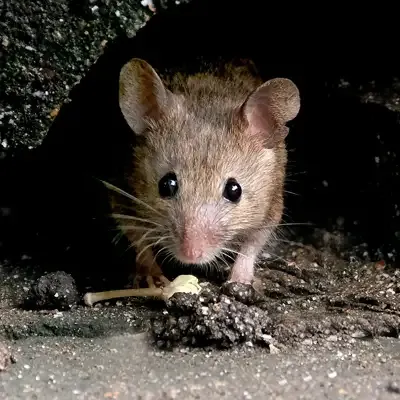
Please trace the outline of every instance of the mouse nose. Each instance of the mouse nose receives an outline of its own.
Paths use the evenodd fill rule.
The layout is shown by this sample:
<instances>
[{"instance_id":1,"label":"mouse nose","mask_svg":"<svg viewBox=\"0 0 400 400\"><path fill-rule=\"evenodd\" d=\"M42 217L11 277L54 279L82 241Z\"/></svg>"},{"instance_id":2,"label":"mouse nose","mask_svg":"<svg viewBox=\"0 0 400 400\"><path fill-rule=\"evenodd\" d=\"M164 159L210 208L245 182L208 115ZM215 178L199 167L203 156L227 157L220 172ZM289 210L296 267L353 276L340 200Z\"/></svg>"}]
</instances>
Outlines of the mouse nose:
<instances>
[{"instance_id":1,"label":"mouse nose","mask_svg":"<svg viewBox=\"0 0 400 400\"><path fill-rule=\"evenodd\" d=\"M182 258L186 261L184 262L195 263L201 260L203 256L204 252L204 244L199 238L193 237L188 237L186 234L182 242L180 251Z\"/></svg>"},{"instance_id":2,"label":"mouse nose","mask_svg":"<svg viewBox=\"0 0 400 400\"><path fill-rule=\"evenodd\" d=\"M195 246L189 246L185 245L187 246L182 246L181 254L185 260L186 261L190 263L195 263L201 260L203 254L202 250L198 248Z\"/></svg>"},{"instance_id":3,"label":"mouse nose","mask_svg":"<svg viewBox=\"0 0 400 400\"><path fill-rule=\"evenodd\" d=\"M200 262L203 257L204 257L207 244L205 239L202 234L198 234L194 229L185 229L183 235L180 248L180 254L183 261L187 263L195 263Z\"/></svg>"},{"instance_id":4,"label":"mouse nose","mask_svg":"<svg viewBox=\"0 0 400 400\"><path fill-rule=\"evenodd\" d=\"M215 233L215 228L212 223L215 218L215 207L206 205L196 209L194 215L186 216L183 221L180 239L180 247L177 255L181 260L182 262L190 264L201 264L208 261L218 244Z\"/></svg>"}]
</instances>

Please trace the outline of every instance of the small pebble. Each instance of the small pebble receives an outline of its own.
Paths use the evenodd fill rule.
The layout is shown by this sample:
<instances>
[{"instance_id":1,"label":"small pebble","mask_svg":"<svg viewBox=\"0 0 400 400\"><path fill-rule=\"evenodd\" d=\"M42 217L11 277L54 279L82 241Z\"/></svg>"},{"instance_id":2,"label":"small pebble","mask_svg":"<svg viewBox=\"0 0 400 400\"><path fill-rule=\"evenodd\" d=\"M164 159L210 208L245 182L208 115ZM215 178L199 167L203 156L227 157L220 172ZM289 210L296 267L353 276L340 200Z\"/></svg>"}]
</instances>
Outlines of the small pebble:
<instances>
[{"instance_id":1,"label":"small pebble","mask_svg":"<svg viewBox=\"0 0 400 400\"><path fill-rule=\"evenodd\" d=\"M387 388L388 392L394 393L396 394L400 394L400 386L398 382L390 382Z\"/></svg>"},{"instance_id":2,"label":"small pebble","mask_svg":"<svg viewBox=\"0 0 400 400\"><path fill-rule=\"evenodd\" d=\"M335 371L332 371L328 372L328 377L332 379L336 377L337 377L337 372Z\"/></svg>"},{"instance_id":3,"label":"small pebble","mask_svg":"<svg viewBox=\"0 0 400 400\"><path fill-rule=\"evenodd\" d=\"M337 342L338 340L338 339L337 335L330 335L327 339L327 341L333 342Z\"/></svg>"},{"instance_id":4,"label":"small pebble","mask_svg":"<svg viewBox=\"0 0 400 400\"><path fill-rule=\"evenodd\" d=\"M13 360L10 352L6 346L0 342L0 372L3 371L5 371L9 366Z\"/></svg>"},{"instance_id":5,"label":"small pebble","mask_svg":"<svg viewBox=\"0 0 400 400\"><path fill-rule=\"evenodd\" d=\"M269 347L270 353L273 354L278 354L280 353L280 349L274 345L272 344L270 344Z\"/></svg>"}]
</instances>

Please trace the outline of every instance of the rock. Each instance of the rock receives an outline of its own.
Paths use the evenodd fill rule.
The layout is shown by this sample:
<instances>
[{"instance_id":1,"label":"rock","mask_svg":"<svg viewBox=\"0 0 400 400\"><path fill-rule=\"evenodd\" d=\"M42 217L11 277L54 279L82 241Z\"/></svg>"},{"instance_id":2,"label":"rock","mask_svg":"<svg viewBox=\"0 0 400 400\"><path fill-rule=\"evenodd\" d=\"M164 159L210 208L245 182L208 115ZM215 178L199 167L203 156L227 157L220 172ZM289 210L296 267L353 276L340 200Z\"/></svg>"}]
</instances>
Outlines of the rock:
<instances>
[{"instance_id":1,"label":"rock","mask_svg":"<svg viewBox=\"0 0 400 400\"><path fill-rule=\"evenodd\" d=\"M13 360L13 359L10 352L6 346L2 343L0 341L0 372L5 371L9 366Z\"/></svg>"},{"instance_id":2,"label":"rock","mask_svg":"<svg viewBox=\"0 0 400 400\"><path fill-rule=\"evenodd\" d=\"M67 310L76 304L80 300L75 281L72 276L62 271L58 271L41 276L32 286L29 298L29 303L33 308Z\"/></svg>"}]
</instances>

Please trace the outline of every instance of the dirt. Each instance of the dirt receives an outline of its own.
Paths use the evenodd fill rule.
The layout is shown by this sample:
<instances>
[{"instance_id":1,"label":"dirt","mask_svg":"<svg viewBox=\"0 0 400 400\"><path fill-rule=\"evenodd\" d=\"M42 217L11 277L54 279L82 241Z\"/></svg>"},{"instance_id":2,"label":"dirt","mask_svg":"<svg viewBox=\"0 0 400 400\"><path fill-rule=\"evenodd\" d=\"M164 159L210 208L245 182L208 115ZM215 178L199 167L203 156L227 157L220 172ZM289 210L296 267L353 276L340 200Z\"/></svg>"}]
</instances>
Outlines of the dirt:
<instances>
[{"instance_id":1,"label":"dirt","mask_svg":"<svg viewBox=\"0 0 400 400\"><path fill-rule=\"evenodd\" d=\"M4 367L0 388L0 398L72 398L110 398L125 399L220 398L225 395L237 399L264 399L266 394L288 399L312 399L323 395L328 399L347 398L371 398L390 399L399 393L398 333L400 327L399 272L388 265L355 255L359 250L341 252L337 244L347 242L338 234L333 246L320 248L296 242L284 243L264 255L256 272L263 291L239 285L224 285L204 276L200 278L202 290L198 296L176 295L165 303L157 300L132 298L108 301L87 308L81 301L64 312L56 309L53 300L39 310L23 309L31 292L26 288L42 281L58 283L48 277L69 277L63 273L32 277L27 275L28 268L21 269L6 282L0 282L3 306L0 310L0 339L4 344L0 349ZM79 292L80 300L85 292L81 286ZM5 290L12 283L13 291Z\"/></svg>"},{"instance_id":2,"label":"dirt","mask_svg":"<svg viewBox=\"0 0 400 400\"><path fill-rule=\"evenodd\" d=\"M305 341L315 341L323 345L327 341L348 340L355 337L361 338L383 336L397 337L400 327L399 270L392 269L381 262L370 262L351 255L347 260L336 256L332 251L318 250L311 246L289 244L279 251L279 259L273 262L266 262L258 271L263 287L263 296L253 290L249 292L246 302L251 304L243 304L245 289L236 288L240 302L225 294L227 290L219 290L215 287L207 285L199 296L183 294L177 295L167 303L168 314L153 324L153 330L159 346L170 346L176 343L193 344L197 345L205 343L228 347L244 342L267 345L273 343L275 347L296 345Z\"/></svg>"},{"instance_id":3,"label":"dirt","mask_svg":"<svg viewBox=\"0 0 400 400\"><path fill-rule=\"evenodd\" d=\"M33 337L11 344L18 362L0 375L0 399L44 400L67 399L97 400L102 399L129 400L216 399L261 400L268 398L291 400L338 399L367 399L394 400L398 398L400 363L398 359L399 341L394 339L379 339L364 341L354 339L354 343L330 342L330 346L321 348L316 344L305 344L294 352L273 354L258 347L238 346L229 351L209 351L205 349L182 348L171 351L156 350L148 342L145 334L125 334L90 339L71 337Z\"/></svg>"},{"instance_id":4,"label":"dirt","mask_svg":"<svg viewBox=\"0 0 400 400\"><path fill-rule=\"evenodd\" d=\"M27 285L26 277L16 274L13 279L2 283L3 303L9 305L1 310L2 320L0 335L4 338L21 338L33 335L56 336L71 335L85 337L114 334L125 330L130 332L151 331L155 347L168 348L183 346L229 348L243 343L270 348L277 351L296 347L299 343L312 342L323 346L332 341L350 341L355 338L397 337L400 327L399 271L382 262L371 261L349 253L341 255L336 247L319 249L311 245L292 242L280 244L274 251L274 256L266 252L257 269L257 274L262 290L235 284L220 284L200 274L202 289L199 295L177 294L165 303L157 300L132 298L108 301L93 308L86 307L82 303L84 288L77 289L71 276L62 272L45 274ZM17 301L4 297L8 291ZM14 290L6 290L11 281Z\"/></svg>"},{"instance_id":5,"label":"dirt","mask_svg":"<svg viewBox=\"0 0 400 400\"><path fill-rule=\"evenodd\" d=\"M8 347L2 343L0 341L0 372L4 371L8 368L11 363L13 359L10 351Z\"/></svg>"}]
</instances>

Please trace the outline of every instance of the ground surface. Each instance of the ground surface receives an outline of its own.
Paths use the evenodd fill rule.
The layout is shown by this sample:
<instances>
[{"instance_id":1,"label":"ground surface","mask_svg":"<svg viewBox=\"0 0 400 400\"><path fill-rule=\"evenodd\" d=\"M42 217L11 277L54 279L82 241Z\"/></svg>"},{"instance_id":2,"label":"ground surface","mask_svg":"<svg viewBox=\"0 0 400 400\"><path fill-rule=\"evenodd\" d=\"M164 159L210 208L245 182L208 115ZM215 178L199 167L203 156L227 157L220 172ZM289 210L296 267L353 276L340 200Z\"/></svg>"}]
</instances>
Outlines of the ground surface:
<instances>
[{"instance_id":1,"label":"ground surface","mask_svg":"<svg viewBox=\"0 0 400 400\"><path fill-rule=\"evenodd\" d=\"M214 283L205 284L200 297L180 296L168 302L129 300L112 301L89 308L75 302L74 282L61 286L55 281L36 281L47 272L26 254L0 260L0 399L65 399L76 398L147 399L198 398L264 399L269 396L276 398L389 399L400 397L400 345L398 339L400 328L399 273L389 261L393 258L392 247L383 254L387 262L379 259L381 253L368 254L367 246L354 247L343 232L333 234L318 230L308 243L284 242L266 256L257 273L262 282L261 294L226 291ZM5 2L0 1L0 79L2 86L0 93L0 156L36 146L42 141L62 102L67 101L69 92L102 52L107 41L122 33L132 36L152 13L137 1L92 0L87 2L55 1L50 16L41 2ZM335 89L359 98L364 103L374 103L395 113L399 112L399 85L396 79L383 82L352 83L345 78L329 82ZM377 157L373 154L373 165L383 165L386 156ZM30 303L32 285L37 285L36 297ZM335 188L335 184L321 179L325 188ZM90 288L80 286L77 300ZM10 212L0 204L0 218ZM399 216L396 202L393 213ZM54 309L56 303L67 307Z\"/></svg>"},{"instance_id":2,"label":"ground surface","mask_svg":"<svg viewBox=\"0 0 400 400\"><path fill-rule=\"evenodd\" d=\"M352 347L332 342L329 348L322 349L314 345L304 346L294 353L273 355L258 349L239 349L229 352L215 352L184 350L168 353L160 352L148 346L145 335L126 334L107 338L86 339L72 338L30 338L13 345L18 361L10 371L2 374L0 380L0 399L119 399L244 399L369 399L390 400L399 398L400 350L399 341L387 339L356 343Z\"/></svg>"},{"instance_id":3,"label":"ground surface","mask_svg":"<svg viewBox=\"0 0 400 400\"><path fill-rule=\"evenodd\" d=\"M0 398L44 399L91 398L145 399L180 398L212 398L263 399L267 394L279 398L301 398L390 399L400 395L397 379L400 371L400 343L397 338L400 326L398 273L381 263L363 261L355 255L343 254L340 260L326 242L322 251L302 244L285 244L274 257L267 253L268 264L257 272L263 284L263 296L240 296L244 303L222 293L218 286L208 283L204 285L199 297L180 295L165 305L159 301L115 300L89 308L79 304L68 310L22 310L34 277L28 268L2 266L8 277L1 285L0 336L8 352L8 365L0 376Z\"/></svg>"}]
</instances>

